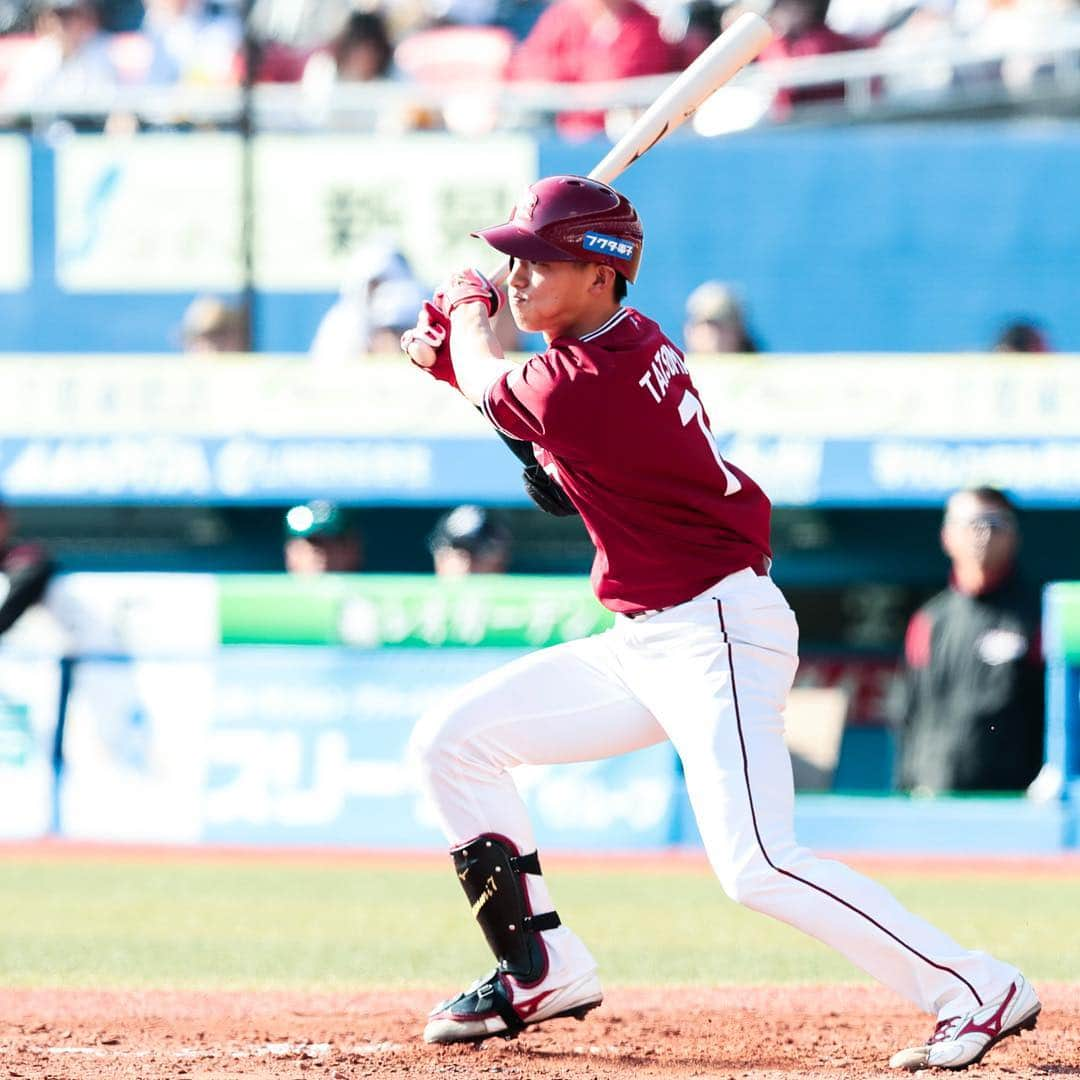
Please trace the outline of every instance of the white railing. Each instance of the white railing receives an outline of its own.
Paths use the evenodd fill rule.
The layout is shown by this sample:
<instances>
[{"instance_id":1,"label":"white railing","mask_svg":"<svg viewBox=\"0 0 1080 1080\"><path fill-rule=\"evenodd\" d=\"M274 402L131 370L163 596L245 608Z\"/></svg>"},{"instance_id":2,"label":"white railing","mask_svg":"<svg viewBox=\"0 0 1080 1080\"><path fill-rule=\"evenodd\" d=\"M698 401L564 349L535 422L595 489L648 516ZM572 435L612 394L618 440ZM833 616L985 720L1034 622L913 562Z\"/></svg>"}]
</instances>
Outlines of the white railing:
<instances>
[{"instance_id":1,"label":"white railing","mask_svg":"<svg viewBox=\"0 0 1080 1080\"><path fill-rule=\"evenodd\" d=\"M761 104L752 122L775 120L768 108L778 93L841 84L845 95L826 106L833 115L893 114L917 107L918 111L1007 102L1015 105L1050 100L1080 113L1080 20L1073 20L1010 41L954 38L908 46L889 46L828 55L758 63L743 72L733 83L740 93L753 95ZM338 86L316 95L300 84L263 84L254 88L252 99L254 125L270 130L339 127L373 130L409 126L404 118L420 109L440 116L452 102L465 114L471 105L489 127L528 127L567 110L635 110L648 106L675 76L667 75L608 82L569 84L521 82L456 83L448 86L391 80ZM244 109L243 91L237 87L135 87L103 88L96 92L15 100L0 98L0 126L19 118L45 119L58 116L101 117L128 112L152 123L234 124Z\"/></svg>"}]
</instances>

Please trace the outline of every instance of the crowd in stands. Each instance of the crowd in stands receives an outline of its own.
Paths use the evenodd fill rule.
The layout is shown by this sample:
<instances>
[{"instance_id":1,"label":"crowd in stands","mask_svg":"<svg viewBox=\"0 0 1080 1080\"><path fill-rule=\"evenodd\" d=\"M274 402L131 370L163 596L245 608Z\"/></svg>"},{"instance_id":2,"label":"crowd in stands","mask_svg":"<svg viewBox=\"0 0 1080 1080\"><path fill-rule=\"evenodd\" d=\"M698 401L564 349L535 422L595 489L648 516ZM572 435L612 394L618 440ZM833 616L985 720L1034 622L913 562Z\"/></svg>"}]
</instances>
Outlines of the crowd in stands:
<instances>
[{"instance_id":1,"label":"crowd in stands","mask_svg":"<svg viewBox=\"0 0 1080 1080\"><path fill-rule=\"evenodd\" d=\"M254 82L297 83L314 103L328 97L336 87L386 80L429 85L519 82L574 83L610 81L682 70L742 10L755 10L769 18L779 35L761 57L765 61L932 41L952 36L1010 40L1080 19L1080 0L645 0L351 0L299 0L255 0L246 40L239 0L0 0L0 117L18 117L20 108L44 95L67 101L121 87L233 87L243 82L250 61ZM775 103L778 114L794 105L843 96L844 86L836 84L782 90ZM557 124L567 136L591 135L604 127L603 113L577 110L560 113ZM421 108L393 121L407 127L442 125L446 118Z\"/></svg>"}]
</instances>

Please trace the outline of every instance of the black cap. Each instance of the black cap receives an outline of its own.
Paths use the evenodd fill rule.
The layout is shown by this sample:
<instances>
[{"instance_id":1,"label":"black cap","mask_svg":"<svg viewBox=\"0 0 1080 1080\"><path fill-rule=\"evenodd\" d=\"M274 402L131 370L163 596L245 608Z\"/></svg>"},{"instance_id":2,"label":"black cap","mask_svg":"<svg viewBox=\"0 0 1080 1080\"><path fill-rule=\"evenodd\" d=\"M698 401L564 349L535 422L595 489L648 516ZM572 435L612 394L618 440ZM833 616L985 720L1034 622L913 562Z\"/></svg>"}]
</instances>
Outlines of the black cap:
<instances>
[{"instance_id":1,"label":"black cap","mask_svg":"<svg viewBox=\"0 0 1080 1080\"><path fill-rule=\"evenodd\" d=\"M433 554L440 549L451 548L462 550L475 554L487 548L505 546L510 540L510 533L499 518L490 511L474 504L466 504L457 507L440 517L428 539L429 549Z\"/></svg>"}]
</instances>

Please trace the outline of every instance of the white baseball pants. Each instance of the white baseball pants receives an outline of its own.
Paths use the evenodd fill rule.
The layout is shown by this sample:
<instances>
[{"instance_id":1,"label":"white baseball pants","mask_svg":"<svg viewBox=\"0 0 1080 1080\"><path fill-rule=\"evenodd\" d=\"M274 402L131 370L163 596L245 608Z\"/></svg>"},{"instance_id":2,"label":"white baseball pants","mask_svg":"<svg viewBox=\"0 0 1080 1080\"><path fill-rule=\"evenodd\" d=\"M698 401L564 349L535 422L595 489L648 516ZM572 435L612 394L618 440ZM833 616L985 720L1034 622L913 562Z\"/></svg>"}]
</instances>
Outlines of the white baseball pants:
<instances>
[{"instance_id":1,"label":"white baseball pants","mask_svg":"<svg viewBox=\"0 0 1080 1080\"><path fill-rule=\"evenodd\" d=\"M882 887L836 861L821 859L795 842L792 766L783 736L783 708L797 668L797 625L782 593L770 579L746 570L730 575L698 598L643 619L617 616L615 626L604 634L538 651L470 683L420 720L410 746L449 843L454 847L486 831L505 835L524 853L537 847L526 809L508 770L520 765L565 763L609 757L670 739L683 762L689 796L710 862L730 898L800 929L832 947L927 1012L966 1011L1000 992L1016 975L1015 969L982 953L970 951L907 910ZM554 907L541 877L527 877L532 909L541 913Z\"/></svg>"}]
</instances>

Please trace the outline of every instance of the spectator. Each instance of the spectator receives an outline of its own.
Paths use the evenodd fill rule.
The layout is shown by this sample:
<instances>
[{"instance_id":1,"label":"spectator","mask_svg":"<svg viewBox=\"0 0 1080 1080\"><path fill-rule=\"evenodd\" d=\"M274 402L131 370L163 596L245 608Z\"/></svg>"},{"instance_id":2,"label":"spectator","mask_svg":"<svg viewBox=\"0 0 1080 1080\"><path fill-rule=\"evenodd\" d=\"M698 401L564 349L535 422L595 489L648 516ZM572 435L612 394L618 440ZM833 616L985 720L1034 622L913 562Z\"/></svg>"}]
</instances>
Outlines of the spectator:
<instances>
[{"instance_id":1,"label":"spectator","mask_svg":"<svg viewBox=\"0 0 1080 1080\"><path fill-rule=\"evenodd\" d=\"M429 539L429 549L433 557L436 576L456 577L473 574L496 574L506 572L510 557L510 534L500 519L489 511L475 505L466 504L451 510L439 519Z\"/></svg>"},{"instance_id":2,"label":"spectator","mask_svg":"<svg viewBox=\"0 0 1080 1080\"><path fill-rule=\"evenodd\" d=\"M201 0L144 0L145 12L141 30L152 47L152 58L146 81L155 84L229 85L236 82L236 65L242 37L242 26L235 12L218 10L212 14Z\"/></svg>"},{"instance_id":3,"label":"spectator","mask_svg":"<svg viewBox=\"0 0 1080 1080\"><path fill-rule=\"evenodd\" d=\"M949 23L956 0L867 0L832 0L827 15L828 25L841 34L865 38L893 32L912 19Z\"/></svg>"},{"instance_id":4,"label":"spectator","mask_svg":"<svg viewBox=\"0 0 1080 1080\"><path fill-rule=\"evenodd\" d=\"M414 312L414 317L428 292L416 279L407 260L395 243L386 239L377 239L361 246L349 261L338 299L325 314L318 327L309 352L311 360L325 365L351 363L366 355L371 345L373 330L373 305L376 309L374 317L378 319L377 306L379 302L388 301L393 293L386 291L376 298L377 291L389 282L402 283L413 288L418 299Z\"/></svg>"},{"instance_id":5,"label":"spectator","mask_svg":"<svg viewBox=\"0 0 1080 1080\"><path fill-rule=\"evenodd\" d=\"M336 84L364 82L389 77L391 66L393 48L383 16L377 11L353 11L347 15L338 31L325 47L315 51L305 64L302 81L306 92L325 96Z\"/></svg>"},{"instance_id":6,"label":"spectator","mask_svg":"<svg viewBox=\"0 0 1080 1080\"><path fill-rule=\"evenodd\" d=\"M77 106L119 84L120 76L110 52L108 36L102 32L100 11L94 0L38 0L34 9L35 40L16 61L4 85L4 108L9 111L17 111L19 105L35 104L46 98L56 98L57 112L63 112L72 126L85 130L100 129L103 123L75 117Z\"/></svg>"},{"instance_id":7,"label":"spectator","mask_svg":"<svg viewBox=\"0 0 1080 1080\"><path fill-rule=\"evenodd\" d=\"M230 305L220 298L206 295L195 298L184 312L181 328L184 352L193 354L245 352L248 347L247 321L243 309Z\"/></svg>"},{"instance_id":8,"label":"spectator","mask_svg":"<svg viewBox=\"0 0 1080 1080\"><path fill-rule=\"evenodd\" d=\"M1015 510L1007 497L996 488L982 487L959 491L949 498L941 534L942 547L952 562L951 584L916 612L907 629L897 718L900 724L900 783L903 788L920 793L984 790L1020 791L1038 774L1043 756L1043 676L1038 647L1039 593L1024 582L1015 567L1019 538Z\"/></svg>"},{"instance_id":9,"label":"spectator","mask_svg":"<svg viewBox=\"0 0 1080 1080\"><path fill-rule=\"evenodd\" d=\"M615 80L638 76L661 74L679 69L680 58L676 49L661 37L658 18L634 0L554 0L515 52L508 72L513 79L558 82L582 82ZM561 113L556 124L563 135L573 138L585 138L604 131L604 113L596 111Z\"/></svg>"},{"instance_id":10,"label":"spectator","mask_svg":"<svg viewBox=\"0 0 1080 1080\"><path fill-rule=\"evenodd\" d=\"M365 350L369 354L400 355L401 350L400 343L401 335L415 324L422 305L428 298L428 292L412 279L392 279L381 283L372 291L369 310L370 318L370 330Z\"/></svg>"},{"instance_id":11,"label":"spectator","mask_svg":"<svg viewBox=\"0 0 1080 1080\"><path fill-rule=\"evenodd\" d=\"M755 353L761 350L747 329L743 310L733 290L722 282L711 280L700 284L687 298L684 331L685 350L689 353Z\"/></svg>"},{"instance_id":12,"label":"spectator","mask_svg":"<svg viewBox=\"0 0 1080 1080\"><path fill-rule=\"evenodd\" d=\"M330 502L318 500L292 507L285 515L285 532L284 559L286 571L291 574L304 575L357 572L363 568L363 544L361 535L348 511Z\"/></svg>"},{"instance_id":13,"label":"spectator","mask_svg":"<svg viewBox=\"0 0 1080 1080\"><path fill-rule=\"evenodd\" d=\"M1024 319L1009 322L1001 331L992 347L994 352L1009 353L1046 353L1054 351L1043 330L1034 322Z\"/></svg>"},{"instance_id":14,"label":"spectator","mask_svg":"<svg viewBox=\"0 0 1080 1080\"><path fill-rule=\"evenodd\" d=\"M759 56L763 61L829 54L866 47L870 42L838 33L825 24L830 0L776 0L769 17L777 36L766 47ZM844 98L844 86L840 83L781 89L777 94L776 105L782 115L796 105Z\"/></svg>"},{"instance_id":15,"label":"spectator","mask_svg":"<svg viewBox=\"0 0 1080 1080\"><path fill-rule=\"evenodd\" d=\"M56 568L41 545L27 542L18 543L13 540L14 518L10 509L0 502L0 635L6 633L25 611L42 599L48 580Z\"/></svg>"}]
</instances>

